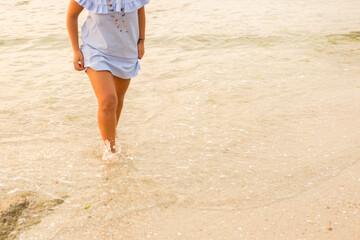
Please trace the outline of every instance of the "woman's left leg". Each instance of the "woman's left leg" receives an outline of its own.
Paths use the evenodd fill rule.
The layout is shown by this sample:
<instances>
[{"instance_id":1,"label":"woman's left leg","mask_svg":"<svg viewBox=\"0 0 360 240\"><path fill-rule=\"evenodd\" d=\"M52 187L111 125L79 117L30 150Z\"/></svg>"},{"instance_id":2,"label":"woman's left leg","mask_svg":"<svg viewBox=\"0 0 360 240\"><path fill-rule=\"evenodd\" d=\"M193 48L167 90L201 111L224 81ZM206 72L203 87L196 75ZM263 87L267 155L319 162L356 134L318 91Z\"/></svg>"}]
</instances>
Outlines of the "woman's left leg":
<instances>
[{"instance_id":1,"label":"woman's left leg","mask_svg":"<svg viewBox=\"0 0 360 240\"><path fill-rule=\"evenodd\" d=\"M107 139L110 143L111 151L115 152L114 146L115 146L116 115L117 103L118 102L116 90L112 74L108 71L97 71L91 68L89 68L86 70L98 101L98 115L97 113L99 129L105 144Z\"/></svg>"},{"instance_id":2,"label":"woman's left leg","mask_svg":"<svg viewBox=\"0 0 360 240\"><path fill-rule=\"evenodd\" d=\"M116 90L118 102L116 112L116 127L117 125L120 117L124 102L125 95L128 88L130 84L130 80L132 79L124 79L114 76L114 82Z\"/></svg>"}]
</instances>

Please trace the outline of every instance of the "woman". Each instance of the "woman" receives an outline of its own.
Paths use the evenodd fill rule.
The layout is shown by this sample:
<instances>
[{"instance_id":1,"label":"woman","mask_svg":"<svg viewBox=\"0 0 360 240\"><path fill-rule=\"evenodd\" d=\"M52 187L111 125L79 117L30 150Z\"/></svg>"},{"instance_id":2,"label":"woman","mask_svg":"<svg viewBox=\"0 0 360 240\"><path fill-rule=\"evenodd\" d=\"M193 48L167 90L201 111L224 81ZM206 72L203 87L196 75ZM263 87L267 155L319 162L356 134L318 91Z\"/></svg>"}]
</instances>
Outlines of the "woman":
<instances>
[{"instance_id":1,"label":"woman","mask_svg":"<svg viewBox=\"0 0 360 240\"><path fill-rule=\"evenodd\" d=\"M115 146L115 139L116 129L124 102L124 97L130 83L131 78L136 76L140 67L138 60L142 58L144 54L145 28L145 11L144 6L151 0L70 0L67 16L67 27L73 50L74 50L74 69L80 71L85 70L90 80L98 102L98 112L97 116L100 133L105 144L104 149L103 160L112 160L116 153ZM78 37L78 16L85 7L90 12L81 30L81 36L82 44L79 48Z\"/></svg>"}]
</instances>

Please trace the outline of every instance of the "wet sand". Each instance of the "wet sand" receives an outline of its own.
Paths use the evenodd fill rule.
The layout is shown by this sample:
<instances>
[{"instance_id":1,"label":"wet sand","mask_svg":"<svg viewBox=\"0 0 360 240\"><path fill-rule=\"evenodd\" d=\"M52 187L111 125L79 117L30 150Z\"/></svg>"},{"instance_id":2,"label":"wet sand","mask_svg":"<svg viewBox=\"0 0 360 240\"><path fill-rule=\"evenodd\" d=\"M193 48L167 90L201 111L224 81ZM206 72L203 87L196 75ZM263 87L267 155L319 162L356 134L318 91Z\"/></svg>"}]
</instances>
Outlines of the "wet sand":
<instances>
[{"instance_id":1,"label":"wet sand","mask_svg":"<svg viewBox=\"0 0 360 240\"><path fill-rule=\"evenodd\" d=\"M353 1L270 2L261 0L253 1L184 1L170 4L163 0L154 1L147 7L148 25L145 56L141 62L141 74L131 81L118 129L117 142L123 153L118 162L110 164L101 161L102 144L96 121L97 102L86 74L72 71L72 53L65 27L66 2L54 2L45 5L39 0L10 3L0 3L0 49L2 53L0 79L0 133L0 199L1 219L13 214L12 224L3 236L21 239L207 239L359 239L360 129L360 47L360 10ZM27 203L22 211L13 211L9 204L26 203L22 195L33 192L32 203L64 201L35 213ZM27 228L23 228L18 219L23 219ZM80 22L87 17L83 12Z\"/></svg>"},{"instance_id":2,"label":"wet sand","mask_svg":"<svg viewBox=\"0 0 360 240\"><path fill-rule=\"evenodd\" d=\"M52 199L46 196L40 196L34 192L23 192L21 193L17 193L5 198L0 201L0 239L18 239L17 236L18 233L24 231L41 222L41 219L45 216L52 213L55 207L63 203L65 201L61 199Z\"/></svg>"}]
</instances>

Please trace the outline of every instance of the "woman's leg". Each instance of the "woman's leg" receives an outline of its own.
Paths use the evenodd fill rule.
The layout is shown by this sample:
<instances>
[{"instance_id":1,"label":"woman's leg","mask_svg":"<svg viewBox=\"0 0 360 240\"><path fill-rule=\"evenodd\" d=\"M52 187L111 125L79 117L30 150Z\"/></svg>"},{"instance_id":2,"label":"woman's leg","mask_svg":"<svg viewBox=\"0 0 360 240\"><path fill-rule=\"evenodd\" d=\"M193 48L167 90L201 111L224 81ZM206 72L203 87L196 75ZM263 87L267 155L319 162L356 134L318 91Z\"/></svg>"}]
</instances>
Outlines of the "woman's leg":
<instances>
[{"instance_id":1,"label":"woman's leg","mask_svg":"<svg viewBox=\"0 0 360 240\"><path fill-rule=\"evenodd\" d=\"M117 118L116 119L116 126L117 126L120 116L121 112L123 107L125 94L129 86L130 82L131 79L124 79L114 76L114 82L116 90L118 102L117 107L116 114Z\"/></svg>"},{"instance_id":2,"label":"woman's leg","mask_svg":"<svg viewBox=\"0 0 360 240\"><path fill-rule=\"evenodd\" d=\"M118 107L118 102L117 93L114 82L114 78L112 74L108 71L96 71L91 68L87 68L87 73L89 77L96 96L98 103L98 113L97 115L99 128L104 142L107 140L110 142L111 151L115 153L114 145L115 147L115 135L117 118L116 115L116 111Z\"/></svg>"}]
</instances>

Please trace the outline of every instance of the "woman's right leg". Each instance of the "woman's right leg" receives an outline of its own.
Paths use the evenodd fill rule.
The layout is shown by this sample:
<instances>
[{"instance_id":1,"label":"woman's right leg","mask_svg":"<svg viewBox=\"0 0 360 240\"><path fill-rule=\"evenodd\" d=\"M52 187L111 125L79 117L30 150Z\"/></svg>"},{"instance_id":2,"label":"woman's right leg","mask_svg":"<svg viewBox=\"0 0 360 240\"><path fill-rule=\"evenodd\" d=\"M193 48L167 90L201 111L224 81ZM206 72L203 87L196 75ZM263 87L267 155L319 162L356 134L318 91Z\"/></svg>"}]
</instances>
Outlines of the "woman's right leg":
<instances>
[{"instance_id":1,"label":"woman's right leg","mask_svg":"<svg viewBox=\"0 0 360 240\"><path fill-rule=\"evenodd\" d=\"M110 142L111 151L115 152L114 148L115 144L116 118L116 113L118 101L117 96L116 90L112 74L108 71L96 71L92 68L88 68L87 73L91 82L93 88L98 102L98 113L97 115L99 128L104 142L107 140Z\"/></svg>"}]
</instances>

